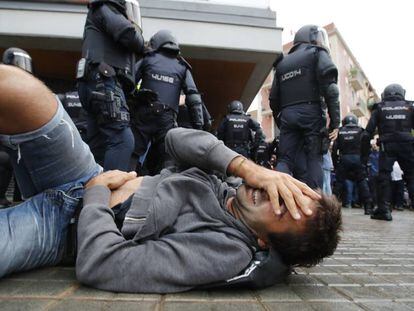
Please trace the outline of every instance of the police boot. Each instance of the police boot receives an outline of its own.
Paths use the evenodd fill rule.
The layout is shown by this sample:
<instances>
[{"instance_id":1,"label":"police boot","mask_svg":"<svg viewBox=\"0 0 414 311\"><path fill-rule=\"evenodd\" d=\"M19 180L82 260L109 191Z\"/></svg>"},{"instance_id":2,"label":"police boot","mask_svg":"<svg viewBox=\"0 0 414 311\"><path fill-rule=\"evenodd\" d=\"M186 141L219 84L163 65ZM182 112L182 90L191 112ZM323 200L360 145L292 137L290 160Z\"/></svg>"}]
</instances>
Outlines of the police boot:
<instances>
[{"instance_id":1,"label":"police boot","mask_svg":"<svg viewBox=\"0 0 414 311\"><path fill-rule=\"evenodd\" d=\"M382 220L388 221L392 221L392 218L390 204L389 202L381 202L376 209L374 209L371 215L371 219Z\"/></svg>"},{"instance_id":2,"label":"police boot","mask_svg":"<svg viewBox=\"0 0 414 311\"><path fill-rule=\"evenodd\" d=\"M373 212L373 206L372 202L368 202L364 204L364 214L367 215L371 215Z\"/></svg>"}]
</instances>

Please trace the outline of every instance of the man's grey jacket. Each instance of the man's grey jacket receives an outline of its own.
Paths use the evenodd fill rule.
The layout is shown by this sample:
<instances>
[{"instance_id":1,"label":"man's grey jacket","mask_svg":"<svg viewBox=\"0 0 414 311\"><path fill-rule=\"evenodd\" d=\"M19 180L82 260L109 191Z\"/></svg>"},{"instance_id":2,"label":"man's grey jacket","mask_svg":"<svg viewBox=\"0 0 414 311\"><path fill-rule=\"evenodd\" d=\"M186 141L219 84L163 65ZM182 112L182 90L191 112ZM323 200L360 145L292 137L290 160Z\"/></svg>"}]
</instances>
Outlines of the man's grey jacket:
<instances>
[{"instance_id":1,"label":"man's grey jacket","mask_svg":"<svg viewBox=\"0 0 414 311\"><path fill-rule=\"evenodd\" d=\"M121 231L116 227L113 211L109 208L110 190L102 186L96 186L87 190L84 197L84 207L81 213L78 226L78 254L76 266L77 277L81 282L96 288L119 292L164 293L184 291L198 286L228 279L237 275L248 265L258 247L254 236L249 229L226 210L226 202L229 197L235 195L235 190L208 173L214 170L225 174L229 164L238 154L229 149L209 133L181 128L169 130L166 139L166 150L182 168L179 172L169 169L163 170L160 175L144 178L140 187L133 196L131 207L127 214Z\"/></svg>"}]
</instances>

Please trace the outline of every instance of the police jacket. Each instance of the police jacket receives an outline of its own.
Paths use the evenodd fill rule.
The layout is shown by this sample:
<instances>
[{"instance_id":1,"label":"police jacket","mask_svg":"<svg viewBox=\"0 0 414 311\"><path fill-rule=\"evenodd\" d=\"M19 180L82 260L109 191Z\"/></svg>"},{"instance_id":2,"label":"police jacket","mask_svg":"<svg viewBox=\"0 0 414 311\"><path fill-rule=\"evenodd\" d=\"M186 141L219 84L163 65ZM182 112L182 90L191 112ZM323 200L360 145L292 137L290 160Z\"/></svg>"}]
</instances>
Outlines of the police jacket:
<instances>
[{"instance_id":1,"label":"police jacket","mask_svg":"<svg viewBox=\"0 0 414 311\"><path fill-rule=\"evenodd\" d=\"M161 51L156 52L154 51L146 54L136 65L136 82L142 79L140 88L154 91L158 96L158 100L163 104L169 107L177 113L178 113L179 100L182 89L185 95L198 94L198 91L191 73L191 68L189 65L183 58L170 55L168 53ZM202 111L200 100L200 111Z\"/></svg>"},{"instance_id":2,"label":"police jacket","mask_svg":"<svg viewBox=\"0 0 414 311\"><path fill-rule=\"evenodd\" d=\"M261 165L266 165L270 159L270 147L268 143L264 141L263 141L259 143L258 144L255 151L255 162Z\"/></svg>"},{"instance_id":3,"label":"police jacket","mask_svg":"<svg viewBox=\"0 0 414 311\"><path fill-rule=\"evenodd\" d=\"M86 111L82 107L82 105L80 101L79 96L77 91L72 91L74 92L69 92L61 94L57 94L57 95L63 106L66 111L73 121L78 130L87 130L87 115Z\"/></svg>"},{"instance_id":4,"label":"police jacket","mask_svg":"<svg viewBox=\"0 0 414 311\"><path fill-rule=\"evenodd\" d=\"M226 115L219 127L218 132L218 138L224 141L227 146L244 145L248 145L252 140L252 131L256 132L255 133L255 139L257 142L259 138L262 137L262 130L259 123L251 118L251 117L243 113L238 113L234 112Z\"/></svg>"},{"instance_id":5,"label":"police jacket","mask_svg":"<svg viewBox=\"0 0 414 311\"><path fill-rule=\"evenodd\" d=\"M379 138L381 142L397 142L414 141L414 137L412 136L411 132L414 127L414 112L413 105L409 102L395 98L388 98L383 101L375 105L366 129L371 136L373 136L376 128L378 128Z\"/></svg>"},{"instance_id":6,"label":"police jacket","mask_svg":"<svg viewBox=\"0 0 414 311\"><path fill-rule=\"evenodd\" d=\"M339 124L339 102L338 98L339 94L336 85L338 72L336 66L332 61L327 50L318 46L304 43L293 47L287 55L278 59L274 65L275 72L272 86L269 98L271 107L275 120L283 108L302 103L313 103L322 104L322 97L327 105L331 121L330 128L336 128Z\"/></svg>"},{"instance_id":7,"label":"police jacket","mask_svg":"<svg viewBox=\"0 0 414 311\"><path fill-rule=\"evenodd\" d=\"M369 137L367 133L363 128L356 125L347 125L340 128L338 134L338 138L335 140L332 152L332 157L335 164L339 161L338 154L339 152L339 156L348 155L359 155L366 162L368 159L370 145L369 142Z\"/></svg>"},{"instance_id":8,"label":"police jacket","mask_svg":"<svg viewBox=\"0 0 414 311\"><path fill-rule=\"evenodd\" d=\"M86 20L83 37L82 57L87 59L91 63L99 63L103 62L117 69L117 73L121 73L134 83L133 71L136 60L135 54L141 54L143 50L144 42L142 35L136 31L132 23L109 2L98 2L90 5Z\"/></svg>"}]
</instances>

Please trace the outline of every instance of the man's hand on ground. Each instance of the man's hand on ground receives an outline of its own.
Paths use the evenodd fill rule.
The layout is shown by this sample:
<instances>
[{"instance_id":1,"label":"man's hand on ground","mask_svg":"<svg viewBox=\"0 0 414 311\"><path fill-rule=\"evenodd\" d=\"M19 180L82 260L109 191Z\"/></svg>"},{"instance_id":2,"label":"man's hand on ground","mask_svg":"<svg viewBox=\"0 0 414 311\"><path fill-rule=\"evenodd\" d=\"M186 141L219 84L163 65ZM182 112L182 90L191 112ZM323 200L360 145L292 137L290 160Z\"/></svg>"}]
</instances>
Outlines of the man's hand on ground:
<instances>
[{"instance_id":1,"label":"man's hand on ground","mask_svg":"<svg viewBox=\"0 0 414 311\"><path fill-rule=\"evenodd\" d=\"M137 176L136 172L125 172L117 170L110 170L112 171L107 171L91 179L85 186L86 189L95 186L100 185L108 187L110 190L114 190L120 187L126 183L128 181L133 179L137 177Z\"/></svg>"},{"instance_id":2,"label":"man's hand on ground","mask_svg":"<svg viewBox=\"0 0 414 311\"><path fill-rule=\"evenodd\" d=\"M315 200L319 200L321 198L319 194L307 186L306 184L299 181L287 174L267 169L248 160L243 161L243 157L236 157L230 164L228 169L230 173L237 172L237 176L243 178L247 184L255 188L264 189L268 194L276 215L280 215L281 211L279 200L279 196L283 199L287 208L294 219L299 219L300 215L298 211L298 206L305 215L311 215L312 211L309 207L307 202L304 197L304 194Z\"/></svg>"}]
</instances>

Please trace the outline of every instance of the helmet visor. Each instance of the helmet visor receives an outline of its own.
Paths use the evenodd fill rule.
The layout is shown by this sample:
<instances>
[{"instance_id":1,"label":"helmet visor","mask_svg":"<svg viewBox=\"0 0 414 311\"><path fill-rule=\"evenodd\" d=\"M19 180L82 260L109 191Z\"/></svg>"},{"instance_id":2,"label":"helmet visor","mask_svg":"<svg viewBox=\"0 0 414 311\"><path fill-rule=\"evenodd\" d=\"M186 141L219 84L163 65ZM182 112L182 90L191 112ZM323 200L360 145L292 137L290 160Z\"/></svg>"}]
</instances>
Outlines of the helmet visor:
<instances>
[{"instance_id":1,"label":"helmet visor","mask_svg":"<svg viewBox=\"0 0 414 311\"><path fill-rule=\"evenodd\" d=\"M320 27L318 27L315 40L316 45L320 46L330 51L330 47L329 42L328 35L325 29Z\"/></svg>"},{"instance_id":2,"label":"helmet visor","mask_svg":"<svg viewBox=\"0 0 414 311\"><path fill-rule=\"evenodd\" d=\"M20 52L13 52L13 56L14 56L12 61L11 64L12 65L16 66L28 72L32 73L32 61L30 56L24 53Z\"/></svg>"},{"instance_id":3,"label":"helmet visor","mask_svg":"<svg viewBox=\"0 0 414 311\"><path fill-rule=\"evenodd\" d=\"M142 21L141 17L140 8L138 1L134 0L126 0L125 5L126 15L128 19L129 20L133 23L136 29L141 33L142 33Z\"/></svg>"}]
</instances>

